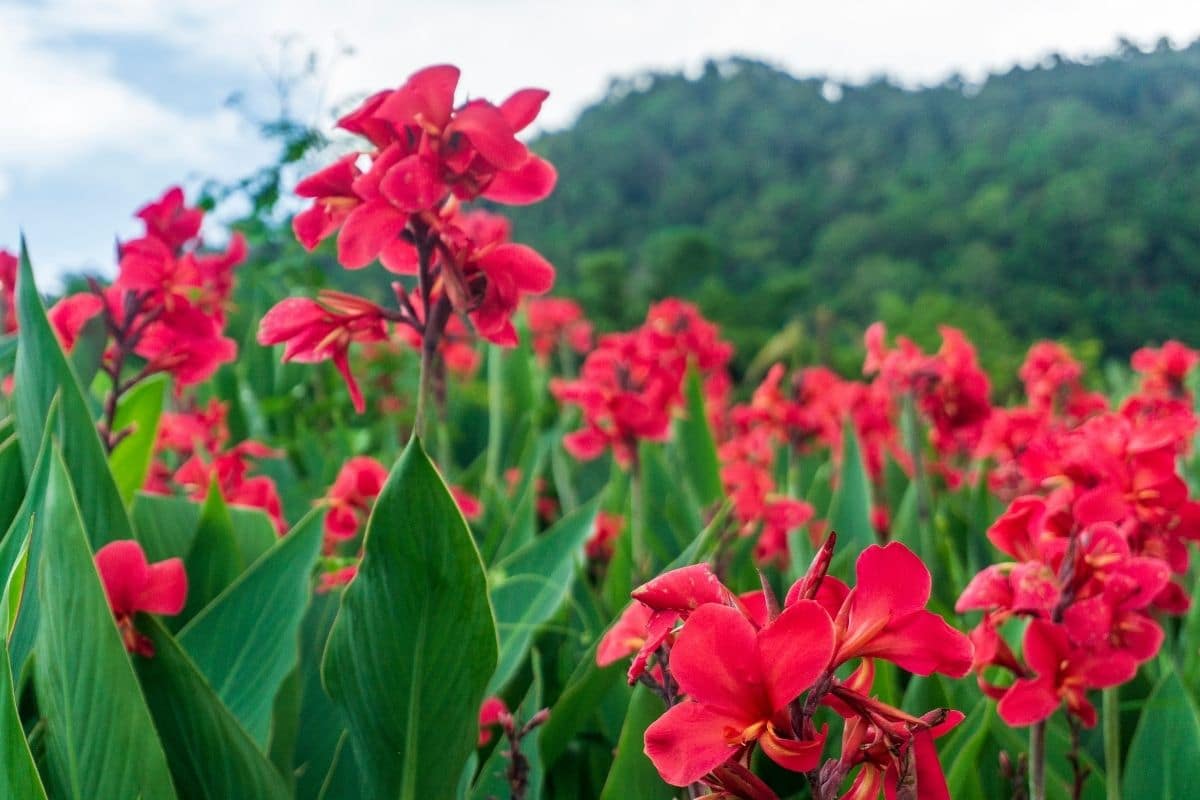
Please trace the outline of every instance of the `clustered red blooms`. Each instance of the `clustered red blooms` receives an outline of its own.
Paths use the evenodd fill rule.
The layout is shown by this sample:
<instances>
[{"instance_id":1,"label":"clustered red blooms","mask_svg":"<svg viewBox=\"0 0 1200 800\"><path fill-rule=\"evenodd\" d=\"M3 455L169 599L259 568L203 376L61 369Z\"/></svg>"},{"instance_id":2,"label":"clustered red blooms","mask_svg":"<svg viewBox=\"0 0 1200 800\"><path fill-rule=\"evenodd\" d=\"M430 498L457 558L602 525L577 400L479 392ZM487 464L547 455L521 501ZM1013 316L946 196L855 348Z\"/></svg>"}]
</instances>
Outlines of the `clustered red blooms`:
<instances>
[{"instance_id":1,"label":"clustered red blooms","mask_svg":"<svg viewBox=\"0 0 1200 800\"><path fill-rule=\"evenodd\" d=\"M186 207L182 189L173 186L159 199L136 212L146 228L142 237L120 244L118 278L106 290L93 283L91 291L65 297L49 310L50 320L67 350L71 349L82 326L98 314L102 314L111 344L106 351L103 366L119 390L123 380L135 381L159 372L170 373L178 389L209 379L219 366L236 358L236 343L223 335L233 282L233 271L246 257L245 239L235 232L225 252L204 252L198 235L205 215L201 209ZM137 375L124 380L122 370L131 355L145 361Z\"/></svg>"},{"instance_id":2,"label":"clustered red blooms","mask_svg":"<svg viewBox=\"0 0 1200 800\"><path fill-rule=\"evenodd\" d=\"M624 516L604 511L599 511L596 516L592 533L585 544L585 554L590 561L603 563L608 562L613 557L616 541L620 538L625 526Z\"/></svg>"},{"instance_id":3,"label":"clustered red blooms","mask_svg":"<svg viewBox=\"0 0 1200 800\"><path fill-rule=\"evenodd\" d=\"M95 554L95 564L112 611L127 651L149 658L154 655L153 643L134 627L133 616L139 612L168 615L179 614L185 605L188 587L187 576L181 558L171 558L150 565L140 544L133 540L118 540L101 547Z\"/></svg>"},{"instance_id":4,"label":"clustered red blooms","mask_svg":"<svg viewBox=\"0 0 1200 800\"><path fill-rule=\"evenodd\" d=\"M989 477L997 489L1021 492L988 530L988 539L1011 560L988 567L975 576L957 601L958 612L984 611L983 619L972 633L976 646L975 666L983 690L999 700L999 714L1012 725L1027 725L1050 717L1064 701L1069 712L1090 728L1097 716L1086 692L1130 681L1140 664L1156 656L1165 634L1151 613L1182 614L1189 606L1188 596L1172 576L1187 574L1190 542L1200 539L1200 504L1193 500L1176 464L1198 429L1191 398L1182 382L1199 355L1173 341L1161 348L1139 350L1132 362L1142 376L1141 387L1114 412L1102 400L1079 387L1080 369L1065 351L1051 345L1036 345L1022 370L1029 400L1026 408L1013 410L998 421L1006 428L991 451L998 464ZM1014 617L1031 619L1023 638L1024 666L1001 635L1001 628ZM1005 688L989 682L984 673L994 666L1012 673L1015 680Z\"/></svg>"},{"instance_id":5,"label":"clustered red blooms","mask_svg":"<svg viewBox=\"0 0 1200 800\"><path fill-rule=\"evenodd\" d=\"M356 577L358 560L361 556L361 535L376 499L382 491L388 476L387 468L376 459L366 456L355 456L345 462L321 502L326 506L323 551L326 561L317 591L323 593L347 584ZM450 490L464 517L473 520L479 518L483 510L481 502L461 487L449 486Z\"/></svg>"},{"instance_id":6,"label":"clustered red blooms","mask_svg":"<svg viewBox=\"0 0 1200 800\"><path fill-rule=\"evenodd\" d=\"M925 608L931 592L930 572L914 554L899 543L866 548L857 561L857 583L852 589L827 573L835 541L831 535L806 574L790 588L782 607L762 590L735 596L706 565L689 566L662 574L634 591L634 600L597 646L597 663L603 666L633 654L628 679L649 684L670 706L645 732L645 750L664 780L677 787L702 782L719 794L762 800L777 796L747 768L755 746L783 769L810 774L815 798L833 798L850 772L859 769L847 798L866 800L916 782L922 798L949 797L932 741L963 718L959 713L940 708L918 717L871 697L875 659L883 659L918 675L940 673L960 678L972 664L972 642ZM819 726L814 716L824 707L843 719L841 757L820 763L829 725ZM836 677L838 668L857 659L858 667L844 679Z\"/></svg>"},{"instance_id":7,"label":"clustered red blooms","mask_svg":"<svg viewBox=\"0 0 1200 800\"><path fill-rule=\"evenodd\" d=\"M693 305L677 299L668 299L652 306L643 325L631 332L603 335L584 361L577 380L553 379L551 391L560 402L580 406L584 427L564 437L563 445L574 457L584 460L595 458L610 449L619 464L628 465L635 462L639 440L662 441L669 437L672 415L682 407L684 382L691 363L703 376L705 396L711 408L723 408L731 385L726 368L732 354L732 346L720 339L716 326L704 319Z\"/></svg>"},{"instance_id":8,"label":"clustered red blooms","mask_svg":"<svg viewBox=\"0 0 1200 800\"><path fill-rule=\"evenodd\" d=\"M545 294L554 284L555 269L532 248L512 242L508 220L486 211L463 211L460 204L480 198L499 203L524 204L540 201L553 190L557 172L515 137L535 119L548 93L537 89L521 89L498 106L479 98L454 107L460 70L443 64L416 72L398 89L379 92L337 122L339 128L365 139L368 149L349 153L297 185L297 194L314 202L292 221L297 239L309 250L336 233L338 262L347 269L359 269L378 259L392 274L417 277L415 288L393 283L397 307L388 309L352 296L326 293L316 300L292 299L281 302L263 318L258 339L264 345L287 343L283 359L310 362L332 360L346 380L359 413L366 407L349 368L349 346L355 342L379 342L388 338L388 323L408 327L404 340L464 365L464 353L443 342L448 330L460 346L465 326L448 329L453 313L467 317L478 336L505 347L517 344L512 318L524 296Z\"/></svg>"},{"instance_id":9,"label":"clustered red blooms","mask_svg":"<svg viewBox=\"0 0 1200 800\"><path fill-rule=\"evenodd\" d=\"M160 494L181 493L195 500L203 501L214 481L228 504L262 510L269 516L280 534L286 533L287 526L275 481L267 475L250 475L256 459L280 457L280 453L259 442L247 440L231 445L226 421L228 409L224 403L211 398L207 406L162 413L154 454L144 487L144 491Z\"/></svg>"},{"instance_id":10,"label":"clustered red blooms","mask_svg":"<svg viewBox=\"0 0 1200 800\"><path fill-rule=\"evenodd\" d=\"M593 329L578 303L564 298L541 298L529 300L525 307L527 321L533 340L533 350L543 363L548 361L552 353L565 347L577 353L586 353L592 345Z\"/></svg>"}]
</instances>

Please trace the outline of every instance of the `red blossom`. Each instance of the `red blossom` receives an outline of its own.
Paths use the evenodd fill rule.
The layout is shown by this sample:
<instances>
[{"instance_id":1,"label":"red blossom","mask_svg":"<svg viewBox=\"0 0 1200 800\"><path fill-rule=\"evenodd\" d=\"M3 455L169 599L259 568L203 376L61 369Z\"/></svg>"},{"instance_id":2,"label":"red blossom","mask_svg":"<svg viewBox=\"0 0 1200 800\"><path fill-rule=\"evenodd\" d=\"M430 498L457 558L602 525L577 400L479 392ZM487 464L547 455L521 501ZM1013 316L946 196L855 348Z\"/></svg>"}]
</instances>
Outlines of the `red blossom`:
<instances>
[{"instance_id":1,"label":"red blossom","mask_svg":"<svg viewBox=\"0 0 1200 800\"><path fill-rule=\"evenodd\" d=\"M828 665L834 642L833 626L824 610L813 601L799 600L759 631L737 609L715 604L703 604L690 615L671 650L671 672L688 699L674 706L645 730L645 751L666 783L677 786L688 786L757 742L767 756L786 769L803 773L817 766L824 742L822 736L801 741L784 734L791 726L786 722L788 705L812 685Z\"/></svg>"},{"instance_id":2,"label":"red blossom","mask_svg":"<svg viewBox=\"0 0 1200 800\"><path fill-rule=\"evenodd\" d=\"M95 553L95 563L127 651L151 658L155 654L152 642L136 630L133 623L133 616L138 612L168 615L179 614L186 601L188 583L182 560L177 557L149 564L140 544L133 540L117 540L104 546Z\"/></svg>"}]
</instances>

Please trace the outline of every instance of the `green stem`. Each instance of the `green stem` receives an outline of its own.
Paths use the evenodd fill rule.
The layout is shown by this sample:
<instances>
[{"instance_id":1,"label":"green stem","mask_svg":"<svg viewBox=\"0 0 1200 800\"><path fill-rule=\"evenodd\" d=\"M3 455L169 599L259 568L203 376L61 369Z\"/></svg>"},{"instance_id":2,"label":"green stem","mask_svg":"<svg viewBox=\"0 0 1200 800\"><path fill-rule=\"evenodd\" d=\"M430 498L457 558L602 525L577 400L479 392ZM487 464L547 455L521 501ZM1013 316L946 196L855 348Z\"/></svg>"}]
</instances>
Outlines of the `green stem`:
<instances>
[{"instance_id":1,"label":"green stem","mask_svg":"<svg viewBox=\"0 0 1200 800\"><path fill-rule=\"evenodd\" d=\"M630 505L631 509L630 520L631 548L634 584L636 587L649 578L650 560L646 539L644 498L642 492L640 453L635 451L630 477Z\"/></svg>"},{"instance_id":2,"label":"green stem","mask_svg":"<svg viewBox=\"0 0 1200 800\"><path fill-rule=\"evenodd\" d=\"M1103 736L1105 760L1106 790L1107 800L1121 800L1120 730L1119 699L1119 687L1115 686L1102 690Z\"/></svg>"},{"instance_id":3,"label":"green stem","mask_svg":"<svg viewBox=\"0 0 1200 800\"><path fill-rule=\"evenodd\" d=\"M1030 800L1045 800L1045 739L1046 721L1044 720L1035 724L1030 731L1029 764Z\"/></svg>"}]
</instances>

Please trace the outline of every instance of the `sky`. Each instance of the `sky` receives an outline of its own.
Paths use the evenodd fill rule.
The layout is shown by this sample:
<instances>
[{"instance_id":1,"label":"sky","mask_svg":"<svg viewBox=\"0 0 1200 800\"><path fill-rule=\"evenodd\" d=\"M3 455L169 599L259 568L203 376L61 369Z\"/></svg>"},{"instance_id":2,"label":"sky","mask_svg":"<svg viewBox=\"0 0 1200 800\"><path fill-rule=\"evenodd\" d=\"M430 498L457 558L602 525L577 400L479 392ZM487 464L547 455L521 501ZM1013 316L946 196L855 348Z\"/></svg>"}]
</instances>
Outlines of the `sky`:
<instances>
[{"instance_id":1,"label":"sky","mask_svg":"<svg viewBox=\"0 0 1200 800\"><path fill-rule=\"evenodd\" d=\"M273 149L258 136L254 120L276 110L275 78L300 71L308 53L316 54L318 70L292 108L296 116L328 130L336 109L371 91L398 85L414 70L432 63L453 62L462 68L461 90L498 101L517 88L536 85L552 92L538 124L551 129L568 125L579 111L604 96L610 78L655 70L698 70L707 58L741 55L762 58L798 76L826 75L838 82L860 82L883 74L912 87L939 82L957 72L974 81L1018 63L1031 66L1054 52L1077 57L1107 53L1121 36L1148 47L1162 35L1183 46L1200 36L1195 0L719 0L425 0L0 0L0 247L15 248L23 230L42 286L52 290L63 272L85 270L111 274L114 240L137 234L132 212L173 183L194 191L205 177L232 181L269 162ZM205 238L219 242L224 232L214 223ZM237 93L246 99L239 107L227 103Z\"/></svg>"}]
</instances>

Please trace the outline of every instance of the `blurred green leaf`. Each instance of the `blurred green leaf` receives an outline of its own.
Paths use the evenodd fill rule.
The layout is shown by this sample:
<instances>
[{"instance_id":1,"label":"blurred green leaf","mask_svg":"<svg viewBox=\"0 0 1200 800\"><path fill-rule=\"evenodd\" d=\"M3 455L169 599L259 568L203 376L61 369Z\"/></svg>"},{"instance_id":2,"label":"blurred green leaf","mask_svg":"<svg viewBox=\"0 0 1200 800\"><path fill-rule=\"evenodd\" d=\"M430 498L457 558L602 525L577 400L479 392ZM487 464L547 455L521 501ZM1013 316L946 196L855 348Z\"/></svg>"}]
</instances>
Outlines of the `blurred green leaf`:
<instances>
[{"instance_id":1,"label":"blurred green leaf","mask_svg":"<svg viewBox=\"0 0 1200 800\"><path fill-rule=\"evenodd\" d=\"M1173 669L1168 666L1163 676L1145 704L1127 754L1123 771L1122 795L1128 798L1165 798L1190 796L1195 786L1196 765L1200 763L1200 718L1194 700Z\"/></svg>"},{"instance_id":2,"label":"blurred green leaf","mask_svg":"<svg viewBox=\"0 0 1200 800\"><path fill-rule=\"evenodd\" d=\"M643 751L645 729L665 711L663 701L643 685L639 684L634 688L617 745L615 757L600 796L600 800L622 800L635 797L641 800L651 800L655 798L672 798L675 792L662 781L655 768Z\"/></svg>"},{"instance_id":3,"label":"blurred green leaf","mask_svg":"<svg viewBox=\"0 0 1200 800\"><path fill-rule=\"evenodd\" d=\"M122 398L116 414L114 429L119 432L127 428L132 431L117 445L109 456L109 464L121 498L127 504L131 503L137 490L143 486L153 456L167 383L166 376L158 375L141 383Z\"/></svg>"},{"instance_id":4,"label":"blurred green leaf","mask_svg":"<svg viewBox=\"0 0 1200 800\"><path fill-rule=\"evenodd\" d=\"M209 488L206 501L202 509L196 533L192 540L185 561L189 582L187 602L183 612L172 620L172 629L179 630L227 588L246 566L233 532L233 523L219 487L214 479Z\"/></svg>"},{"instance_id":5,"label":"blurred green leaf","mask_svg":"<svg viewBox=\"0 0 1200 800\"><path fill-rule=\"evenodd\" d=\"M684 472L701 504L708 507L722 499L723 493L716 447L706 412L702 378L693 365L688 371L686 386L687 414L677 421L677 439L683 463Z\"/></svg>"}]
</instances>

